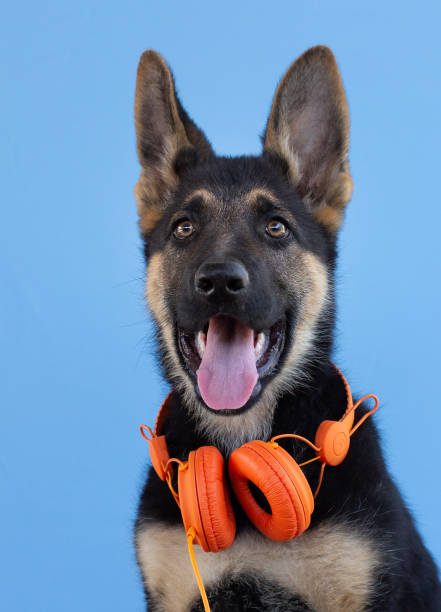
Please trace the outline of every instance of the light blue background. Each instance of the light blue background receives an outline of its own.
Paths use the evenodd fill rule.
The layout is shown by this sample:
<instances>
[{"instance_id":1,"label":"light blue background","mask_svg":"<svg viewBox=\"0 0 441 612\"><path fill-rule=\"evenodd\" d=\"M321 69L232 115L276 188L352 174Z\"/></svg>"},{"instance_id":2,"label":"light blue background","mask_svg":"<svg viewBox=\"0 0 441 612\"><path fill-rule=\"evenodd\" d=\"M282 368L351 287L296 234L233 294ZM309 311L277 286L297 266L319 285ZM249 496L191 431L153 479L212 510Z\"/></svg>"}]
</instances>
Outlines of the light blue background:
<instances>
[{"instance_id":1,"label":"light blue background","mask_svg":"<svg viewBox=\"0 0 441 612\"><path fill-rule=\"evenodd\" d=\"M143 305L143 264L132 191L138 175L133 124L133 94L138 57L149 46L162 52L173 67L182 101L221 154L256 153L276 83L292 60L312 44L330 44L341 66L352 115L351 165L356 187L341 239L338 293L339 323L337 360L358 393L376 392L383 403L378 418L389 464L438 563L441 559L439 468L440 240L440 3L369 2L149 2L42 1L3 4L0 28L1 62L1 181L0 340L1 346L0 543L0 606L1 610L44 612L144 610L132 544L132 525L145 470L147 447L137 432L139 422L152 422L167 388L161 383L153 356L152 333Z\"/></svg>"}]
</instances>

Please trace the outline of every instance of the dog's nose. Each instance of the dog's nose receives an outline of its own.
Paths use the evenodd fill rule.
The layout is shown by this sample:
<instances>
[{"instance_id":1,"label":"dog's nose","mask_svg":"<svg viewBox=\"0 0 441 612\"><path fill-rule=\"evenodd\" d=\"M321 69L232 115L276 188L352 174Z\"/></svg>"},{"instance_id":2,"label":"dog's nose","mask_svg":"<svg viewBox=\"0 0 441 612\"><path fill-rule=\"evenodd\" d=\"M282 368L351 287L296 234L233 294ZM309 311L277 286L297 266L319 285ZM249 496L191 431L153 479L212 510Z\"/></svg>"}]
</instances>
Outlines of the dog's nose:
<instances>
[{"instance_id":1,"label":"dog's nose","mask_svg":"<svg viewBox=\"0 0 441 612\"><path fill-rule=\"evenodd\" d=\"M197 271L195 277L195 286L196 292L202 296L211 300L222 298L233 298L238 297L245 293L249 283L249 276L247 271L243 265L239 262L234 260L220 262L214 261L204 262Z\"/></svg>"}]
</instances>

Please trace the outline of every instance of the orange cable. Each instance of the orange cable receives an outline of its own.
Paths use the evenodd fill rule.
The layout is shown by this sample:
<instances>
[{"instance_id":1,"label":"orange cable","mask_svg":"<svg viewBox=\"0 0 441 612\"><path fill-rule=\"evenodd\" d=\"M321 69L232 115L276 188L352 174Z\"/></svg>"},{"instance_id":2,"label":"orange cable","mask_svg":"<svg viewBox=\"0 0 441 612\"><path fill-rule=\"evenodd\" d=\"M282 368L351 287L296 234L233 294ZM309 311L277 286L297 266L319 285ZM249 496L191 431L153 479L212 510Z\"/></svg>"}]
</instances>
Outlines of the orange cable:
<instances>
[{"instance_id":1,"label":"orange cable","mask_svg":"<svg viewBox=\"0 0 441 612\"><path fill-rule=\"evenodd\" d=\"M171 479L172 479L171 473L168 470L166 473L166 480L169 488L178 506L180 507L180 502L178 494L173 487Z\"/></svg>"},{"instance_id":2,"label":"orange cable","mask_svg":"<svg viewBox=\"0 0 441 612\"><path fill-rule=\"evenodd\" d=\"M166 471L166 473L169 469L169 464L173 463L173 462L178 464L179 465L179 469L186 469L188 464L187 464L176 458L170 458L167 462L164 467L164 471Z\"/></svg>"},{"instance_id":3,"label":"orange cable","mask_svg":"<svg viewBox=\"0 0 441 612\"><path fill-rule=\"evenodd\" d=\"M153 439L154 435L151 429L148 425L143 424L141 425L140 426L140 432L143 438L148 442L149 442ZM144 429L147 429L151 437L152 438L148 438L144 431Z\"/></svg>"},{"instance_id":4,"label":"orange cable","mask_svg":"<svg viewBox=\"0 0 441 612\"><path fill-rule=\"evenodd\" d=\"M320 449L308 440L302 436L294 434L282 434L271 438L270 443L274 443L277 439L285 438L289 437L301 440L302 441L309 445L315 452L319 452L321 450Z\"/></svg>"},{"instance_id":5,"label":"orange cable","mask_svg":"<svg viewBox=\"0 0 441 612\"><path fill-rule=\"evenodd\" d=\"M193 544L196 534L194 527L190 527L186 533L188 548L190 559L196 579L202 599L204 607L205 612L210 612L210 607L206 593L205 589L197 564L194 552Z\"/></svg>"},{"instance_id":6,"label":"orange cable","mask_svg":"<svg viewBox=\"0 0 441 612\"><path fill-rule=\"evenodd\" d=\"M319 460L319 457L317 456L304 462L300 464L297 465L300 467L302 467L315 461Z\"/></svg>"},{"instance_id":7,"label":"orange cable","mask_svg":"<svg viewBox=\"0 0 441 612\"><path fill-rule=\"evenodd\" d=\"M314 494L314 501L319 491L322 484L324 472L325 466L326 468L326 463L323 462L321 466L321 469L318 484L316 490Z\"/></svg>"},{"instance_id":8,"label":"orange cable","mask_svg":"<svg viewBox=\"0 0 441 612\"><path fill-rule=\"evenodd\" d=\"M370 394L365 396L358 400L353 409L354 410L359 407L361 403L368 399L374 399L375 405L373 409L372 409L362 417L360 419L356 424L351 430L349 434L351 436L360 426L363 422L377 410L379 405L379 400L374 394Z\"/></svg>"},{"instance_id":9,"label":"orange cable","mask_svg":"<svg viewBox=\"0 0 441 612\"><path fill-rule=\"evenodd\" d=\"M172 476L170 466L173 462L179 464L179 470L186 470L189 465L176 458L170 458L164 466L164 471L166 474L166 480L169 488L178 506L180 507L180 502L178 493L175 490L172 484Z\"/></svg>"}]
</instances>

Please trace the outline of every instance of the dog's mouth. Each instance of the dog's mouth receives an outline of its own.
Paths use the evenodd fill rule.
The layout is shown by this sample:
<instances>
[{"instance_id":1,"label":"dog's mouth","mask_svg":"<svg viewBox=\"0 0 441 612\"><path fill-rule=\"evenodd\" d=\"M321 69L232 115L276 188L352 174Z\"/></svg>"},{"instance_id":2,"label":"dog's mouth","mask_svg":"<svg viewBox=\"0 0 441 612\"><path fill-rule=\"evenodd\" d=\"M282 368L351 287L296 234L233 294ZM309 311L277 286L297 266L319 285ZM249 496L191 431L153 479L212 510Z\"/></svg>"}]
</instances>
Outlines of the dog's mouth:
<instances>
[{"instance_id":1,"label":"dog's mouth","mask_svg":"<svg viewBox=\"0 0 441 612\"><path fill-rule=\"evenodd\" d=\"M213 410L237 410L243 407L250 399L258 396L262 387L260 380L270 374L278 363L285 345L286 321L282 320L267 329L256 331L233 317L222 315L218 315L209 319L208 323L198 333L178 328L178 345L187 370L196 377L200 395L207 406Z\"/></svg>"}]
</instances>

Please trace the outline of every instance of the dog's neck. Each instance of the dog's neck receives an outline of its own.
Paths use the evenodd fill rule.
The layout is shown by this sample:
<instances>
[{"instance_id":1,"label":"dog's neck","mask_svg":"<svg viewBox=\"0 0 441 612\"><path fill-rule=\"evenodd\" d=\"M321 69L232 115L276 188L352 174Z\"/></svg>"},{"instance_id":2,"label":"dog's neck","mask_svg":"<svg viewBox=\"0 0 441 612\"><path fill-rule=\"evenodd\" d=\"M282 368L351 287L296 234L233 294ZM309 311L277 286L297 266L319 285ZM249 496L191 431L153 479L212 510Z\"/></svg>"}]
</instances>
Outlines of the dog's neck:
<instances>
[{"instance_id":1,"label":"dog's neck","mask_svg":"<svg viewBox=\"0 0 441 612\"><path fill-rule=\"evenodd\" d=\"M273 436L288 432L297 433L314 440L315 433L320 423L325 419L339 419L344 413L347 401L347 395L344 383L330 362L311 369L308 382L292 392L284 394L273 407L268 407L267 413L270 418L264 423L264 427L254 429L246 424L253 423L253 408L242 414L229 416L210 414L211 419L205 419L202 425L198 415L193 413L184 398L174 389L170 396L167 409L168 416L164 418L163 429L171 446L175 446L176 456L184 458L188 451L206 445L216 445L226 457L232 450L253 439L268 439ZM210 431L210 423L222 425Z\"/></svg>"}]
</instances>

